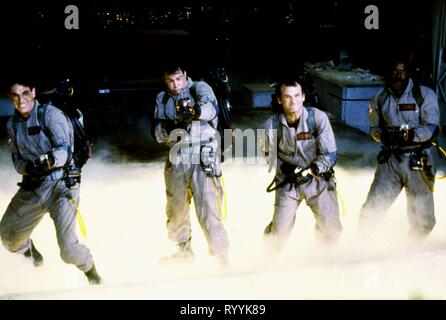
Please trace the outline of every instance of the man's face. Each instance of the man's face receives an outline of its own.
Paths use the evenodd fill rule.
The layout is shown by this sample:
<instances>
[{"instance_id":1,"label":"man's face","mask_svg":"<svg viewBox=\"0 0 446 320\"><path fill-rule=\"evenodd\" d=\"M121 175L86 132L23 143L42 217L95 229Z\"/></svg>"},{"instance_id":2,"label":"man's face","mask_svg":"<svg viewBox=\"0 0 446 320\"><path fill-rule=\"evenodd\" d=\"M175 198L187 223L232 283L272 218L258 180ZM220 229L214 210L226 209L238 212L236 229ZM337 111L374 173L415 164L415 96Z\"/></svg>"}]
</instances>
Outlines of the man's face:
<instances>
[{"instance_id":1,"label":"man's face","mask_svg":"<svg viewBox=\"0 0 446 320\"><path fill-rule=\"evenodd\" d=\"M408 69L407 65L404 63L398 63L393 66L393 67L390 78L390 87L396 92L403 92L407 86L409 80Z\"/></svg>"},{"instance_id":2,"label":"man's face","mask_svg":"<svg viewBox=\"0 0 446 320\"><path fill-rule=\"evenodd\" d=\"M187 75L185 71L184 71L179 70L172 74L166 74L165 72L163 79L169 93L176 95L180 93L187 85Z\"/></svg>"},{"instance_id":3,"label":"man's face","mask_svg":"<svg viewBox=\"0 0 446 320\"><path fill-rule=\"evenodd\" d=\"M10 89L10 98L14 105L16 110L24 117L28 117L31 113L34 106L35 96L35 88L31 89L30 87L18 84L14 84Z\"/></svg>"},{"instance_id":4,"label":"man's face","mask_svg":"<svg viewBox=\"0 0 446 320\"><path fill-rule=\"evenodd\" d=\"M298 84L295 86L289 86L281 85L281 95L278 99L279 104L283 105L283 108L285 115L297 114L297 116L300 116L305 99L305 95L303 94L301 86Z\"/></svg>"}]
</instances>

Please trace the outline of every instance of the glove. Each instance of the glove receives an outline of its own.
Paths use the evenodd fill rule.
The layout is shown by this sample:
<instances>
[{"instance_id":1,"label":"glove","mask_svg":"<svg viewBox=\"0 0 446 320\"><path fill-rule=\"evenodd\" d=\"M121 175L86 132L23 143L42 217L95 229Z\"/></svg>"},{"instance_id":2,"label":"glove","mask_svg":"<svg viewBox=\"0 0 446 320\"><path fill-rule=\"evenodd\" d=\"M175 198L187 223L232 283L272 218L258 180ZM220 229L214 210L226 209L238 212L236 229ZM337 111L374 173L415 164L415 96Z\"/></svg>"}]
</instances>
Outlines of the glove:
<instances>
[{"instance_id":1,"label":"glove","mask_svg":"<svg viewBox=\"0 0 446 320\"><path fill-rule=\"evenodd\" d=\"M310 177L311 170L310 168L306 168L308 169L298 171L297 173L295 170L294 175L295 173L295 178L297 185L300 185L305 183L309 181L311 176Z\"/></svg>"},{"instance_id":2,"label":"glove","mask_svg":"<svg viewBox=\"0 0 446 320\"><path fill-rule=\"evenodd\" d=\"M414 136L414 128L412 128L408 130L397 130L391 131L385 130L381 133L380 138L381 141L384 146L401 146L409 144L413 142Z\"/></svg>"},{"instance_id":3,"label":"glove","mask_svg":"<svg viewBox=\"0 0 446 320\"><path fill-rule=\"evenodd\" d=\"M182 122L187 123L192 121L193 115L190 109L189 108L185 108L181 110L177 110L176 120L179 122Z\"/></svg>"},{"instance_id":4,"label":"glove","mask_svg":"<svg viewBox=\"0 0 446 320\"><path fill-rule=\"evenodd\" d=\"M300 174L296 175L296 184L299 185L303 184L309 181L310 179L310 175L306 174L306 176L304 173L305 171Z\"/></svg>"},{"instance_id":5,"label":"glove","mask_svg":"<svg viewBox=\"0 0 446 320\"><path fill-rule=\"evenodd\" d=\"M36 165L36 163L32 161L27 161L25 168L25 170L26 174L34 179L38 179L37 180L45 176L46 170L44 166L42 165Z\"/></svg>"},{"instance_id":6,"label":"glove","mask_svg":"<svg viewBox=\"0 0 446 320\"><path fill-rule=\"evenodd\" d=\"M54 165L55 161L54 155L50 152L33 161L27 161L25 168L25 172L29 175L34 178L39 179L46 175L50 172L53 165Z\"/></svg>"},{"instance_id":7,"label":"glove","mask_svg":"<svg viewBox=\"0 0 446 320\"><path fill-rule=\"evenodd\" d=\"M49 167L50 169L54 166L55 162L55 158L52 152L48 152L46 155L46 156L48 160Z\"/></svg>"},{"instance_id":8,"label":"glove","mask_svg":"<svg viewBox=\"0 0 446 320\"><path fill-rule=\"evenodd\" d=\"M198 120L200 118L201 114L201 108L199 104L195 104L193 108L194 110L194 114L192 120Z\"/></svg>"},{"instance_id":9,"label":"glove","mask_svg":"<svg viewBox=\"0 0 446 320\"><path fill-rule=\"evenodd\" d=\"M415 128L412 128L408 130L404 133L406 133L404 137L405 142L408 143L412 143L415 135Z\"/></svg>"},{"instance_id":10,"label":"glove","mask_svg":"<svg viewBox=\"0 0 446 320\"><path fill-rule=\"evenodd\" d=\"M177 104L176 107L176 119L178 122L182 122L187 123L192 121L198 119L201 113L201 109L198 104L194 106L191 102L190 98L186 98L184 99L180 99Z\"/></svg>"},{"instance_id":11,"label":"glove","mask_svg":"<svg viewBox=\"0 0 446 320\"><path fill-rule=\"evenodd\" d=\"M397 141L398 143L397 134L399 133L390 132L387 130L383 130L380 135L380 139L382 144L387 147L392 146L394 146L398 144Z\"/></svg>"},{"instance_id":12,"label":"glove","mask_svg":"<svg viewBox=\"0 0 446 320\"><path fill-rule=\"evenodd\" d=\"M319 169L316 163L312 163L310 166L311 174L315 176L318 176L319 174Z\"/></svg>"}]
</instances>

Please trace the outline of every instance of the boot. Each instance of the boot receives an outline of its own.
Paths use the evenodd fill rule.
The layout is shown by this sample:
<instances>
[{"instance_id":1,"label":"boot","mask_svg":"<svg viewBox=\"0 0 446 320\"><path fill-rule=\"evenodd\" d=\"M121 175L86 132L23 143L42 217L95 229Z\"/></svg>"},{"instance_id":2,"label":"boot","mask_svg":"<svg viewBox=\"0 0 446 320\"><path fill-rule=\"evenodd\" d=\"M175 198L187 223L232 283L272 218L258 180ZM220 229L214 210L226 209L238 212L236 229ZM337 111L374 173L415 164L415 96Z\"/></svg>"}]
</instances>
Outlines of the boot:
<instances>
[{"instance_id":1,"label":"boot","mask_svg":"<svg viewBox=\"0 0 446 320\"><path fill-rule=\"evenodd\" d=\"M99 275L96 270L95 265L93 265L93 266L89 271L85 272L85 274L88 279L90 285L95 285L102 284L103 280L102 279Z\"/></svg>"},{"instance_id":2,"label":"boot","mask_svg":"<svg viewBox=\"0 0 446 320\"><path fill-rule=\"evenodd\" d=\"M39 251L38 251L34 245L33 241L31 239L31 244L29 248L24 254L25 257L32 259L33 265L36 267L38 267L42 265L43 263L43 258Z\"/></svg>"},{"instance_id":3,"label":"boot","mask_svg":"<svg viewBox=\"0 0 446 320\"><path fill-rule=\"evenodd\" d=\"M181 243L178 244L178 251L173 254L173 255L161 258L160 260L160 264L182 263L190 263L194 262L194 254L191 247L191 240L189 239L188 241Z\"/></svg>"}]
</instances>

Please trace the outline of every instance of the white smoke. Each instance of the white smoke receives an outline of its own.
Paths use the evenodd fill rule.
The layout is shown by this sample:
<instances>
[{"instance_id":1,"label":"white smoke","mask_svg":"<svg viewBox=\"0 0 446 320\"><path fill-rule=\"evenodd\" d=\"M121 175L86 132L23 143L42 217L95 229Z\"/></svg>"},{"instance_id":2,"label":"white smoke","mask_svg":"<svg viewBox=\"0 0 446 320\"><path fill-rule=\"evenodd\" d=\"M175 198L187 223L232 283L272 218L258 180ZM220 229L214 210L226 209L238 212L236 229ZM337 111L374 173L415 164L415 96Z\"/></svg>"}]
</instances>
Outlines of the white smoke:
<instances>
[{"instance_id":1,"label":"white smoke","mask_svg":"<svg viewBox=\"0 0 446 320\"><path fill-rule=\"evenodd\" d=\"M107 164L95 157L85 168L83 176L80 207L89 233L88 241L78 236L91 250L98 269L107 284L99 288L89 288L83 274L74 267L65 265L59 257L54 228L51 219L47 215L34 231L32 238L44 256L45 264L36 270L25 258L0 249L0 296L23 298L67 297L72 298L191 299L260 298L283 299L310 298L401 298L428 297L441 298L443 273L434 262L444 265L445 253L439 249L445 240L445 223L441 213L446 204L441 196L445 191L444 183L438 183L435 195L437 214L437 225L429 238L422 244L409 242L407 220L405 214L405 195L401 195L385 217L380 231L375 235L372 243L365 244L358 239L357 228L358 213L364 201L373 177L373 169L353 170L337 169L338 190L345 205L345 214L341 217L344 231L338 245L327 248L319 246L314 236L314 217L303 201L297 212L296 225L279 261L273 264L263 251L263 230L272 218L274 195L264 192L273 176L264 165L223 164L228 210L228 216L225 222L231 244L230 249L231 269L222 271L215 260L209 256L206 242L196 219L193 204L191 208L193 235L193 248L196 255L196 263L186 267L160 267L158 259L175 251L175 245L168 240L165 225L165 199L163 175L164 162ZM15 184L19 178L2 151L0 202L0 212L4 212L9 201L17 189Z\"/></svg>"}]
</instances>

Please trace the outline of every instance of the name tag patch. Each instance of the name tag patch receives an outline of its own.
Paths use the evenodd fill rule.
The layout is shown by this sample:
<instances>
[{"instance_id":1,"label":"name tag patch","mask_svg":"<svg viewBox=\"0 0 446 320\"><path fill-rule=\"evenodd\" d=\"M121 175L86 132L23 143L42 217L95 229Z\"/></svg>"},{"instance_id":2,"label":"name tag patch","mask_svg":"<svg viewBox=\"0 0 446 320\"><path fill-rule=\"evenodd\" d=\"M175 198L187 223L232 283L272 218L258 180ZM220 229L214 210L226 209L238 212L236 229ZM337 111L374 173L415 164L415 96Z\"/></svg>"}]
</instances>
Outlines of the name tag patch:
<instances>
[{"instance_id":1,"label":"name tag patch","mask_svg":"<svg viewBox=\"0 0 446 320\"><path fill-rule=\"evenodd\" d=\"M296 137L297 137L297 140L311 140L312 138L312 136L310 132L300 132L302 133L298 133Z\"/></svg>"},{"instance_id":2,"label":"name tag patch","mask_svg":"<svg viewBox=\"0 0 446 320\"><path fill-rule=\"evenodd\" d=\"M402 111L415 111L416 109L416 105L414 104L399 104L399 110Z\"/></svg>"},{"instance_id":3,"label":"name tag patch","mask_svg":"<svg viewBox=\"0 0 446 320\"><path fill-rule=\"evenodd\" d=\"M41 127L39 126L32 126L34 127L29 127L28 130L28 135L36 135L40 133L41 131Z\"/></svg>"}]
</instances>

